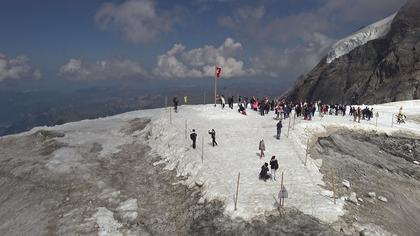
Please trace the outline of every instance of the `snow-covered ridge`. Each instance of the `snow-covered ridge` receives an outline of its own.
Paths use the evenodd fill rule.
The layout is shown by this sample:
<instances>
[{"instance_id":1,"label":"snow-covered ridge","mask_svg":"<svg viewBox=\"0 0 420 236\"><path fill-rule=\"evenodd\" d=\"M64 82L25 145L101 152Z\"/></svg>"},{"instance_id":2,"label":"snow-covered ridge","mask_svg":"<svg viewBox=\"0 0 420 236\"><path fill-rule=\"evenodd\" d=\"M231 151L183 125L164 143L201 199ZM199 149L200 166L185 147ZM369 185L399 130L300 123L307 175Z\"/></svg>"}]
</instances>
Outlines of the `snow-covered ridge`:
<instances>
[{"instance_id":1,"label":"snow-covered ridge","mask_svg":"<svg viewBox=\"0 0 420 236\"><path fill-rule=\"evenodd\" d=\"M328 53L327 58L327 63L330 63L336 59L348 53L354 49L369 42L369 41L383 37L388 33L391 27L392 22L395 17L397 13L393 14L362 29L347 37L340 40L334 44Z\"/></svg>"},{"instance_id":2,"label":"snow-covered ridge","mask_svg":"<svg viewBox=\"0 0 420 236\"><path fill-rule=\"evenodd\" d=\"M309 153L306 167L304 164L306 156L306 144L308 139L313 140L328 133L330 128L384 132L390 134L399 130L407 130L420 135L420 124L411 122L401 125L395 124L392 117L403 106L405 115L420 116L420 100L373 105L373 109L379 113L377 128L374 120L354 123L352 117L326 116L322 118L317 115L309 122L297 118L287 138L288 120L284 120L281 140L275 139L276 125L273 113L262 117L256 112L249 110L247 116L239 114L236 110L224 109L210 105L184 105L179 108L179 113L172 113L167 109L140 110L109 117L75 122L53 127L38 127L28 132L14 135L21 136L41 130L58 131L66 135L56 139L68 145L56 151L45 167L61 173L67 173L85 167L80 160L86 157L77 153L80 147L95 143L100 144L102 148L98 155L105 161L118 157L122 146L144 141L151 146L150 154L158 154L162 159L155 164L165 163L165 169L176 170L179 176L189 177L179 183L191 186L199 186L202 192L202 197L199 202L217 199L225 203L225 213L233 217L238 217L248 220L276 209L276 200L280 187L280 175L284 171L284 183L290 193L285 202L286 207L295 208L306 214L311 215L323 222L330 223L336 222L345 212L345 204L344 197L337 200L337 205L331 199L333 193L322 186L326 184L320 171L322 160L314 159ZM137 201L132 198L120 203L118 208L112 211L105 206L97 208L97 213L92 216L96 223L100 234L111 233L120 236L121 224L114 216L116 212L128 219L137 219ZM258 179L260 168L272 155L276 155L280 166L277 175L277 180L264 182ZM137 130L132 133L126 131L132 121L140 118L151 118L150 122L144 130ZM184 134L187 125L187 130L196 129L198 142L197 149L192 149L189 137ZM258 143L263 137L267 149L265 158L260 159L258 155ZM208 129L216 129L218 146L212 148ZM238 174L240 172L240 183L237 210L234 209L234 198ZM104 190L104 195L118 195L121 189ZM147 140L142 140L141 135L147 136Z\"/></svg>"}]
</instances>

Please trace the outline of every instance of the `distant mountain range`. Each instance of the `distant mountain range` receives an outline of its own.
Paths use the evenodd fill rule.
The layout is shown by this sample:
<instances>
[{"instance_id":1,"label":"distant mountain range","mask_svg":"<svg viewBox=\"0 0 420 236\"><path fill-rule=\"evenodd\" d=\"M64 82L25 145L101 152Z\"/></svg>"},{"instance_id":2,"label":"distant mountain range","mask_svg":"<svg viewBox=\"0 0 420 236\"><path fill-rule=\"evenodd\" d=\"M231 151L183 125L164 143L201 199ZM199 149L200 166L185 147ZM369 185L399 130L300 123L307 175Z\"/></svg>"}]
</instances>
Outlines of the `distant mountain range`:
<instances>
[{"instance_id":1,"label":"distant mountain range","mask_svg":"<svg viewBox=\"0 0 420 236\"><path fill-rule=\"evenodd\" d=\"M366 27L355 33L339 41L332 47L327 56L322 59L312 71L298 79L294 87L287 92L285 96L290 100L296 101L311 100L321 100L329 103L366 104L382 103L420 98L420 0L409 0L397 13Z\"/></svg>"},{"instance_id":2,"label":"distant mountain range","mask_svg":"<svg viewBox=\"0 0 420 236\"><path fill-rule=\"evenodd\" d=\"M132 82L120 81L102 81L98 84L67 84L57 84L50 88L32 89L32 87L45 87L37 84L25 87L9 88L0 87L0 136L23 132L37 126L51 126L86 119L91 119L118 114L134 110L156 108L165 106L165 95L167 99L168 106L172 106L172 98L177 95L183 105L183 96L188 96L188 104L213 103L213 78L202 80L172 80L162 81L156 80ZM276 79L262 79L257 80L245 79L223 79L219 81L218 93L227 96L254 96L258 97L267 96L274 98L279 96L289 85L283 81Z\"/></svg>"}]
</instances>

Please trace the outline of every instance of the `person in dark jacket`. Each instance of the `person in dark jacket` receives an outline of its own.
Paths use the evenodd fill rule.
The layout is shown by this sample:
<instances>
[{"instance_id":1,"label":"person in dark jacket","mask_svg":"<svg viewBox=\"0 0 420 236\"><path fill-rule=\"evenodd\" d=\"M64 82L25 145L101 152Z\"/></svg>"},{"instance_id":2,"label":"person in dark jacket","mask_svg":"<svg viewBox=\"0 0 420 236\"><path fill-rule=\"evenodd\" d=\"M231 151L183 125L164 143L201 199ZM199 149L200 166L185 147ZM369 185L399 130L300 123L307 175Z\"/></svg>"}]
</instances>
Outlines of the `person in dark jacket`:
<instances>
[{"instance_id":1,"label":"person in dark jacket","mask_svg":"<svg viewBox=\"0 0 420 236\"><path fill-rule=\"evenodd\" d=\"M191 135L190 133L190 137L193 143L192 146L194 150L196 147L196 142L197 134L195 133L195 129L193 129Z\"/></svg>"},{"instance_id":2,"label":"person in dark jacket","mask_svg":"<svg viewBox=\"0 0 420 236\"><path fill-rule=\"evenodd\" d=\"M281 135L282 123L282 122L280 119L279 122L277 124L277 139L279 140Z\"/></svg>"},{"instance_id":3,"label":"person in dark jacket","mask_svg":"<svg viewBox=\"0 0 420 236\"><path fill-rule=\"evenodd\" d=\"M268 163L265 163L261 168L261 170L259 176L260 179L266 181L266 180L271 178L270 174L268 173L269 169L268 167Z\"/></svg>"},{"instance_id":4,"label":"person in dark jacket","mask_svg":"<svg viewBox=\"0 0 420 236\"><path fill-rule=\"evenodd\" d=\"M178 97L174 97L173 99L174 109L176 113L177 111L178 104L179 102Z\"/></svg>"},{"instance_id":5,"label":"person in dark jacket","mask_svg":"<svg viewBox=\"0 0 420 236\"><path fill-rule=\"evenodd\" d=\"M279 167L278 162L275 156L272 156L271 160L270 161L271 175L272 175L274 180L276 180L276 172Z\"/></svg>"},{"instance_id":6,"label":"person in dark jacket","mask_svg":"<svg viewBox=\"0 0 420 236\"><path fill-rule=\"evenodd\" d=\"M210 134L212 139L212 143L213 147L216 145L218 145L216 141L216 136L215 138L216 133L214 129L213 128L210 132L209 130L209 134Z\"/></svg>"},{"instance_id":7,"label":"person in dark jacket","mask_svg":"<svg viewBox=\"0 0 420 236\"><path fill-rule=\"evenodd\" d=\"M228 98L228 104L231 109L233 109L234 97L235 96L232 96Z\"/></svg>"}]
</instances>

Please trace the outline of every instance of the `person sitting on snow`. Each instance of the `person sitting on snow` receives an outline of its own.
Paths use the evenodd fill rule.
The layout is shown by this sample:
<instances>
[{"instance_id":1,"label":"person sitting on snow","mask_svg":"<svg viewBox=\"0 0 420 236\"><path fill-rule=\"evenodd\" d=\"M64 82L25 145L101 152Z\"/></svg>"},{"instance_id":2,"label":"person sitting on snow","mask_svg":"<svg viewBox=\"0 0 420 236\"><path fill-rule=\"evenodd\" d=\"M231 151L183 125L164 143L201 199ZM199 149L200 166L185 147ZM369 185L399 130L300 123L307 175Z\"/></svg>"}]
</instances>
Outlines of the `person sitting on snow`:
<instances>
[{"instance_id":1,"label":"person sitting on snow","mask_svg":"<svg viewBox=\"0 0 420 236\"><path fill-rule=\"evenodd\" d=\"M397 122L398 124L405 123L405 120L406 116L400 111L397 116Z\"/></svg>"},{"instance_id":2,"label":"person sitting on snow","mask_svg":"<svg viewBox=\"0 0 420 236\"><path fill-rule=\"evenodd\" d=\"M239 112L244 115L246 115L246 113L244 105L241 103L239 103L239 107L238 112Z\"/></svg>"},{"instance_id":3,"label":"person sitting on snow","mask_svg":"<svg viewBox=\"0 0 420 236\"><path fill-rule=\"evenodd\" d=\"M267 172L269 172L268 163L265 163L261 168L261 170L259 176L260 179L266 181L266 180L271 178L271 175Z\"/></svg>"}]
</instances>

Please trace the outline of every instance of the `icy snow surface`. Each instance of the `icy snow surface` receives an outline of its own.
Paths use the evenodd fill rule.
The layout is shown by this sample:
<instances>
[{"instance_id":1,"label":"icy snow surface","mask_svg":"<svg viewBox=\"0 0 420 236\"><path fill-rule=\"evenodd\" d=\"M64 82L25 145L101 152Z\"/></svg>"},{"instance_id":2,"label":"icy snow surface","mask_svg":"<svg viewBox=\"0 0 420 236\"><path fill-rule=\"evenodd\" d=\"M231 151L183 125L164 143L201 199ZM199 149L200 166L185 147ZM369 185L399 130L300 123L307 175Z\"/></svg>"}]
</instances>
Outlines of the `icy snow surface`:
<instances>
[{"instance_id":1,"label":"icy snow surface","mask_svg":"<svg viewBox=\"0 0 420 236\"><path fill-rule=\"evenodd\" d=\"M240 115L236 109L232 110L228 108L222 110L220 106L202 105L181 106L176 114L166 109L141 110L110 117L93 120L86 120L53 127L38 127L28 132L33 133L41 129L65 132L65 137L55 139L67 143L67 147L77 147L81 144L97 143L103 145L102 156L108 158L119 150L119 146L134 142L139 132L148 136L148 142L154 152L162 157L160 163L164 163L167 169L174 169L180 174L189 178L181 183L193 186L202 185L203 197L202 201L216 199L223 200L226 206L225 213L233 217L240 217L247 220L275 209L276 198L280 189L280 175L284 171L284 183L290 195L285 201L285 207L294 207L327 223L336 221L340 215L344 214L344 199L338 199L335 206L331 197L332 193L324 188L323 175L318 171L321 165L320 160L313 160L309 155L306 168L304 164L307 138L315 142L316 137L326 135L330 129L345 128L356 130L376 130L389 133L402 129L420 133L420 124L408 122L402 125L392 124L392 116L402 105L405 115L420 115L420 100L378 105L374 106L374 113L379 112L378 128L375 127L375 118L371 121L363 121L359 124L352 121L352 117L330 116L319 117L317 114L312 121L296 120L294 129L290 129L288 139L286 135L289 120L284 120L281 140L276 140L276 123L273 112L263 117L248 109L248 116ZM99 208L95 218L102 234L119 235L119 224L115 222L112 212L104 208ZM72 159L82 158L75 152L70 152L66 147L54 154L50 167L63 171L74 168ZM262 181L258 179L260 168L272 155L276 155L280 166L277 176L277 181ZM129 125L129 121L141 117L150 117L151 121L145 130L128 134L123 132ZM258 143L261 138L266 142L266 157L261 160L258 156ZM188 130L194 129L198 132L197 149L192 149ZM234 210L234 195L236 191L236 182L239 171L241 173L237 211ZM208 129L215 129L218 146L212 147ZM134 201L127 201L119 207L130 210L135 208ZM186 121L188 132L185 136L185 127ZM204 149L202 149L202 137L204 137ZM201 158L202 150L204 150L203 163ZM338 185L343 180L337 180ZM110 190L106 195L114 192Z\"/></svg>"},{"instance_id":2,"label":"icy snow surface","mask_svg":"<svg viewBox=\"0 0 420 236\"><path fill-rule=\"evenodd\" d=\"M365 44L369 41L383 37L388 33L391 27L391 24L397 13L390 16L372 24L366 27L347 37L342 39L335 43L328 53L327 58L327 63L330 63L336 59L348 53L354 49L360 46Z\"/></svg>"}]
</instances>

